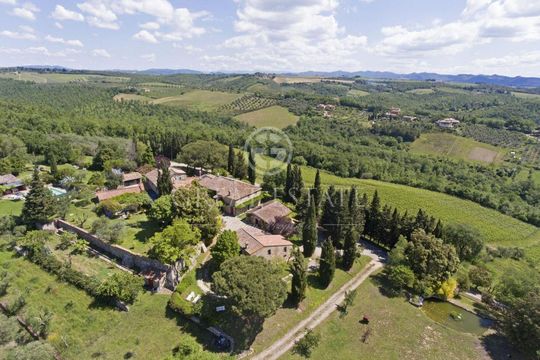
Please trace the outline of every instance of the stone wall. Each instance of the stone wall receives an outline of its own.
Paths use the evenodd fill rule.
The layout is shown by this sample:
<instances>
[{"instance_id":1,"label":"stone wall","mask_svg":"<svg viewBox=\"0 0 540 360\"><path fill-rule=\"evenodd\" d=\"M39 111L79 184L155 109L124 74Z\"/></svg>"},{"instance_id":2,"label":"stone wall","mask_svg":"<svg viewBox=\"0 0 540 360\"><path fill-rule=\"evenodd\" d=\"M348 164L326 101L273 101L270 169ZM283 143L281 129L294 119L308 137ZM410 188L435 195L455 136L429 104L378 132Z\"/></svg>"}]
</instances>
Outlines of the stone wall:
<instances>
[{"instance_id":1,"label":"stone wall","mask_svg":"<svg viewBox=\"0 0 540 360\"><path fill-rule=\"evenodd\" d=\"M181 278L185 265L182 261L178 261L175 265L165 265L157 260L133 252L118 245L108 243L100 239L86 230L60 219L55 220L55 227L77 234L81 238L89 242L91 247L109 256L120 260L122 265L140 272L151 270L155 272L164 272L166 275L165 286L170 289L174 290Z\"/></svg>"}]
</instances>

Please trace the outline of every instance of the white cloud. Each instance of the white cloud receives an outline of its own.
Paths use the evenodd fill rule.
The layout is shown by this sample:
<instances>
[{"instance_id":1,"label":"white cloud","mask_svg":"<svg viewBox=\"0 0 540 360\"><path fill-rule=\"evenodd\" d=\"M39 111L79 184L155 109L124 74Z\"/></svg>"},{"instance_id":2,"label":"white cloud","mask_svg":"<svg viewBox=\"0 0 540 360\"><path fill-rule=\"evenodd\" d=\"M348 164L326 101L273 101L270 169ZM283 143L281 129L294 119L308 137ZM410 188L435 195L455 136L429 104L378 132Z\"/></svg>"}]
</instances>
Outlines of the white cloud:
<instances>
[{"instance_id":1,"label":"white cloud","mask_svg":"<svg viewBox=\"0 0 540 360\"><path fill-rule=\"evenodd\" d=\"M55 22L54 26L55 24L55 28L56 27L59 29L63 29L63 25L61 23L57 22Z\"/></svg>"},{"instance_id":2,"label":"white cloud","mask_svg":"<svg viewBox=\"0 0 540 360\"><path fill-rule=\"evenodd\" d=\"M385 38L372 49L376 52L389 55L412 56L424 53L454 54L477 45L498 41L502 39L514 42L531 41L540 41L540 2L527 0L468 0L465 8L462 12L460 18L450 22L433 24L429 27L419 28L406 28L399 25L380 29Z\"/></svg>"},{"instance_id":3,"label":"white cloud","mask_svg":"<svg viewBox=\"0 0 540 360\"><path fill-rule=\"evenodd\" d=\"M83 3L77 4L77 7L84 12L88 14L87 19L88 23L92 26L100 28L115 30L119 29L119 25L117 22L118 18L114 11L111 9L111 5L108 1L98 0L90 0Z\"/></svg>"},{"instance_id":4,"label":"white cloud","mask_svg":"<svg viewBox=\"0 0 540 360\"><path fill-rule=\"evenodd\" d=\"M142 29L149 30L156 30L160 28L160 24L156 22L148 22L146 23L140 25L140 26Z\"/></svg>"},{"instance_id":5,"label":"white cloud","mask_svg":"<svg viewBox=\"0 0 540 360\"><path fill-rule=\"evenodd\" d=\"M156 55L153 53L149 53L151 54L144 54L140 56L143 60L150 62L155 62L156 60Z\"/></svg>"},{"instance_id":6,"label":"white cloud","mask_svg":"<svg viewBox=\"0 0 540 360\"><path fill-rule=\"evenodd\" d=\"M277 70L287 70L310 67L327 68L334 65L340 61L340 67L350 62L355 54L364 49L367 44L367 38L359 34L347 34L346 29L339 25L335 15L338 5L338 0L292 0L285 2L280 1L238 0L237 18L233 26L238 35L228 39L223 43L223 48L237 49L242 54L231 56L231 61L237 62L235 66L244 68L254 64ZM205 57L206 62L221 61L214 57Z\"/></svg>"},{"instance_id":7,"label":"white cloud","mask_svg":"<svg viewBox=\"0 0 540 360\"><path fill-rule=\"evenodd\" d=\"M85 17L81 14L77 12L69 10L60 5L56 5L55 9L51 14L52 17L57 20L66 20L79 21L83 21Z\"/></svg>"},{"instance_id":8,"label":"white cloud","mask_svg":"<svg viewBox=\"0 0 540 360\"><path fill-rule=\"evenodd\" d=\"M0 0L0 4L14 5L16 4L16 0Z\"/></svg>"},{"instance_id":9,"label":"white cloud","mask_svg":"<svg viewBox=\"0 0 540 360\"><path fill-rule=\"evenodd\" d=\"M27 2L21 7L14 8L11 13L12 15L23 18L24 19L34 21L36 18L35 12L39 12L39 8L36 7L33 3Z\"/></svg>"},{"instance_id":10,"label":"white cloud","mask_svg":"<svg viewBox=\"0 0 540 360\"><path fill-rule=\"evenodd\" d=\"M79 50L72 49L68 49L60 51L54 52L43 46L38 47L18 48L0 48L0 53L12 55L37 55L49 57L60 57L64 58L70 55L80 53Z\"/></svg>"},{"instance_id":11,"label":"white cloud","mask_svg":"<svg viewBox=\"0 0 540 360\"><path fill-rule=\"evenodd\" d=\"M36 37L33 33L29 32L17 32L6 30L2 31L0 31L0 36L6 37L14 39L25 40L34 40L37 38Z\"/></svg>"},{"instance_id":12,"label":"white cloud","mask_svg":"<svg viewBox=\"0 0 540 360\"><path fill-rule=\"evenodd\" d=\"M156 38L156 37L146 30L141 30L143 31L140 31L133 36L133 38L144 42L153 43L158 43L158 41Z\"/></svg>"},{"instance_id":13,"label":"white cloud","mask_svg":"<svg viewBox=\"0 0 540 360\"><path fill-rule=\"evenodd\" d=\"M79 40L66 40L62 38L56 37L50 36L52 35L47 35L44 40L55 43L59 43L71 46L82 47L84 46L82 42Z\"/></svg>"},{"instance_id":14,"label":"white cloud","mask_svg":"<svg viewBox=\"0 0 540 360\"><path fill-rule=\"evenodd\" d=\"M107 50L103 49L95 49L92 51L92 55L96 57L101 57L110 58L111 56L108 52Z\"/></svg>"}]
</instances>

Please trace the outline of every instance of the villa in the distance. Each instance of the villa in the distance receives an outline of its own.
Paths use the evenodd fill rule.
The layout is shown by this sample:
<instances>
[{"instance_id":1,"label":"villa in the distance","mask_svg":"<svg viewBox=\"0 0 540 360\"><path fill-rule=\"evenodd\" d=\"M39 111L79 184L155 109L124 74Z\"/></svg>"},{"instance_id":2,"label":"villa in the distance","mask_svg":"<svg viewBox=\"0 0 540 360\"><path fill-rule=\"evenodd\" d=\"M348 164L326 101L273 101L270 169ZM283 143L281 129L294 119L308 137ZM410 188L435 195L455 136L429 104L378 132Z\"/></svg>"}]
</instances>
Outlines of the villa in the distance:
<instances>
[{"instance_id":1,"label":"villa in the distance","mask_svg":"<svg viewBox=\"0 0 540 360\"><path fill-rule=\"evenodd\" d=\"M21 180L12 174L8 174L4 175L0 175L0 186L4 190L0 190L4 193L0 193L0 195L4 195L11 194L21 191L26 190L26 187L22 180Z\"/></svg>"},{"instance_id":2,"label":"villa in the distance","mask_svg":"<svg viewBox=\"0 0 540 360\"><path fill-rule=\"evenodd\" d=\"M461 123L460 122L460 121L453 118L447 118L439 120L436 122L439 127L448 129L452 129Z\"/></svg>"}]
</instances>

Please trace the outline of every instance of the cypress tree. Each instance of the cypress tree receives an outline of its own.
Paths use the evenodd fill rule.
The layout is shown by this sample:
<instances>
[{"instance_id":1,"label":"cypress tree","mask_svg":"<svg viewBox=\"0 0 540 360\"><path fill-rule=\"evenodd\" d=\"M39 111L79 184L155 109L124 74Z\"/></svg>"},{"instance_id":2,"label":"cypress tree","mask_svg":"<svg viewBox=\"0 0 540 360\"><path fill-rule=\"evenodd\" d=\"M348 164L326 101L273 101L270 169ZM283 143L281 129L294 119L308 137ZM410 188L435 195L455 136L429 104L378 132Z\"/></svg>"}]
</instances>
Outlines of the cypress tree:
<instances>
[{"instance_id":1,"label":"cypress tree","mask_svg":"<svg viewBox=\"0 0 540 360\"><path fill-rule=\"evenodd\" d=\"M313 194L317 211L317 216L319 216L320 212L322 197L323 193L322 192L322 187L319 168L317 170L314 183Z\"/></svg>"},{"instance_id":2,"label":"cypress tree","mask_svg":"<svg viewBox=\"0 0 540 360\"><path fill-rule=\"evenodd\" d=\"M317 225L316 212L315 205L313 199L311 199L307 213L303 223L302 234L303 248L304 256L308 257L312 256L316 248L318 235L317 230Z\"/></svg>"},{"instance_id":3,"label":"cypress tree","mask_svg":"<svg viewBox=\"0 0 540 360\"><path fill-rule=\"evenodd\" d=\"M376 236L377 229L380 216L380 199L378 195L378 191L376 190L373 197L372 201L366 214L366 226L365 230L366 234L372 238Z\"/></svg>"},{"instance_id":4,"label":"cypress tree","mask_svg":"<svg viewBox=\"0 0 540 360\"><path fill-rule=\"evenodd\" d=\"M349 197L348 192L339 192L339 200L337 210L337 224L332 235L333 243L335 248L342 249L345 241L350 223L348 203L349 202L344 199Z\"/></svg>"},{"instance_id":5,"label":"cypress tree","mask_svg":"<svg viewBox=\"0 0 540 360\"><path fill-rule=\"evenodd\" d=\"M238 151L236 154L236 159L234 163L234 174L233 176L239 179L245 179L247 175L247 166L244 155L242 151Z\"/></svg>"},{"instance_id":6,"label":"cypress tree","mask_svg":"<svg viewBox=\"0 0 540 360\"><path fill-rule=\"evenodd\" d=\"M441 220L438 220L438 221L433 232L433 235L437 238L441 239L443 237L443 233L444 229Z\"/></svg>"},{"instance_id":7,"label":"cypress tree","mask_svg":"<svg viewBox=\"0 0 540 360\"><path fill-rule=\"evenodd\" d=\"M253 184L255 184L256 180L256 161L252 150L250 146L248 149L248 163L247 176L249 181Z\"/></svg>"},{"instance_id":8,"label":"cypress tree","mask_svg":"<svg viewBox=\"0 0 540 360\"><path fill-rule=\"evenodd\" d=\"M52 176L56 176L58 172L57 162L55 153L51 154L49 160L50 168L50 172Z\"/></svg>"},{"instance_id":9,"label":"cypress tree","mask_svg":"<svg viewBox=\"0 0 540 360\"><path fill-rule=\"evenodd\" d=\"M352 187L349 196L349 216L351 227L353 227L358 236L361 236L364 231L365 221L365 217L363 205L363 198L359 204L358 198L357 191L356 187ZM367 204L367 196L365 199Z\"/></svg>"},{"instance_id":10,"label":"cypress tree","mask_svg":"<svg viewBox=\"0 0 540 360\"><path fill-rule=\"evenodd\" d=\"M145 150L142 156L141 161L142 162L141 165L152 165L156 162L155 161L154 155L150 146L151 145L148 145Z\"/></svg>"},{"instance_id":11,"label":"cypress tree","mask_svg":"<svg viewBox=\"0 0 540 360\"><path fill-rule=\"evenodd\" d=\"M171 176L167 165L165 162L161 164L158 170L157 186L158 190L160 196L171 194L173 189L173 185L171 180Z\"/></svg>"},{"instance_id":12,"label":"cypress tree","mask_svg":"<svg viewBox=\"0 0 540 360\"><path fill-rule=\"evenodd\" d=\"M357 256L357 242L360 236L358 233L356 227L349 227L345 237L344 244L344 249L342 261L342 266L345 271L347 271L351 269Z\"/></svg>"},{"instance_id":13,"label":"cypress tree","mask_svg":"<svg viewBox=\"0 0 540 360\"><path fill-rule=\"evenodd\" d=\"M297 306L305 299L305 295L307 286L307 264L306 260L297 247L293 252L293 256L294 258L291 265L292 280L291 291L291 299L296 306Z\"/></svg>"},{"instance_id":14,"label":"cypress tree","mask_svg":"<svg viewBox=\"0 0 540 360\"><path fill-rule=\"evenodd\" d=\"M45 187L39 175L37 167L35 166L31 183L31 188L25 200L21 216L25 223L33 225L37 223L45 224L49 222L53 217L55 213L55 200L50 190Z\"/></svg>"},{"instance_id":15,"label":"cypress tree","mask_svg":"<svg viewBox=\"0 0 540 360\"><path fill-rule=\"evenodd\" d=\"M336 263L334 247L330 238L323 243L320 261L319 270L319 280L320 284L323 288L327 288L333 279L335 272Z\"/></svg>"},{"instance_id":16,"label":"cypress tree","mask_svg":"<svg viewBox=\"0 0 540 360\"><path fill-rule=\"evenodd\" d=\"M391 248L396 244L399 239L401 233L400 224L400 216L398 211L396 207L393 212L390 227L390 242L389 247Z\"/></svg>"},{"instance_id":17,"label":"cypress tree","mask_svg":"<svg viewBox=\"0 0 540 360\"><path fill-rule=\"evenodd\" d=\"M301 172L301 170L300 166L296 165L295 165L293 169L293 184L294 194L297 200L300 198L303 187L304 189L304 184Z\"/></svg>"},{"instance_id":18,"label":"cypress tree","mask_svg":"<svg viewBox=\"0 0 540 360\"><path fill-rule=\"evenodd\" d=\"M234 176L234 168L235 156L234 149L232 144L229 144L228 152L228 156L227 169L228 173L232 176Z\"/></svg>"},{"instance_id":19,"label":"cypress tree","mask_svg":"<svg viewBox=\"0 0 540 360\"><path fill-rule=\"evenodd\" d=\"M337 217L338 195L333 185L331 185L328 189L325 196L323 210L321 218L321 225L331 234L335 233L335 229L337 222Z\"/></svg>"},{"instance_id":20,"label":"cypress tree","mask_svg":"<svg viewBox=\"0 0 540 360\"><path fill-rule=\"evenodd\" d=\"M289 163L287 166L286 175L286 179L284 191L285 193L285 200L289 202L292 202L291 190L294 186L293 182L293 178L292 165Z\"/></svg>"}]
</instances>

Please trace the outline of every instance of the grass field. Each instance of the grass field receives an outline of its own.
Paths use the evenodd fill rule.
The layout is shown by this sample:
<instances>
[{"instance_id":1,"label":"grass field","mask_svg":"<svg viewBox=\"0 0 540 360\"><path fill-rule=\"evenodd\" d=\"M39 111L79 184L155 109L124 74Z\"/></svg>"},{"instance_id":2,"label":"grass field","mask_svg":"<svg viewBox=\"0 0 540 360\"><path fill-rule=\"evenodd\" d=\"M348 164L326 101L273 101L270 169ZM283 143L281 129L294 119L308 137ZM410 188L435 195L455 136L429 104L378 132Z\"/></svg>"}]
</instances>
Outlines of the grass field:
<instances>
[{"instance_id":1,"label":"grass field","mask_svg":"<svg viewBox=\"0 0 540 360\"><path fill-rule=\"evenodd\" d=\"M353 89L348 92L349 97L350 96L354 96L359 97L368 96L370 93L366 91L355 89Z\"/></svg>"},{"instance_id":2,"label":"grass field","mask_svg":"<svg viewBox=\"0 0 540 360\"><path fill-rule=\"evenodd\" d=\"M151 101L151 99L145 96L134 94L119 93L112 98L116 101L140 101L147 102Z\"/></svg>"},{"instance_id":3,"label":"grass field","mask_svg":"<svg viewBox=\"0 0 540 360\"><path fill-rule=\"evenodd\" d=\"M530 225L494 210L483 207L471 201L461 199L445 194L381 181L339 177L326 172L321 172L321 180L324 185L334 185L340 187L348 187L356 185L360 193L367 192L370 196L377 189L382 201L403 211L407 210L414 215L420 207L425 210L431 215L441 219L445 223L455 223L468 224L479 230L486 242L494 245L527 247L540 244L540 228ZM303 179L306 185L312 186L315 177L316 169L303 165L302 170Z\"/></svg>"},{"instance_id":4,"label":"grass field","mask_svg":"<svg viewBox=\"0 0 540 360\"><path fill-rule=\"evenodd\" d=\"M420 89L416 89L405 91L408 93L419 95L424 95L433 94L435 91L433 89L425 88L418 88Z\"/></svg>"},{"instance_id":5,"label":"grass field","mask_svg":"<svg viewBox=\"0 0 540 360\"><path fill-rule=\"evenodd\" d=\"M196 90L177 96L173 96L156 99L151 102L153 104L161 104L173 106L187 107L193 109L204 111L212 111L217 109L221 106L229 103L241 97L244 94L231 93L216 91Z\"/></svg>"},{"instance_id":6,"label":"grass field","mask_svg":"<svg viewBox=\"0 0 540 360\"><path fill-rule=\"evenodd\" d=\"M69 73L65 74L59 73L48 73L26 72L20 72L16 73L12 72L4 72L0 74L0 78L9 78L22 81L30 81L38 83L56 83L79 82L87 82L91 81L96 82L100 81L103 82L110 82L119 83L126 82L130 79L125 77L108 76L89 74L73 74Z\"/></svg>"},{"instance_id":7,"label":"grass field","mask_svg":"<svg viewBox=\"0 0 540 360\"><path fill-rule=\"evenodd\" d=\"M92 297L72 286L62 283L35 265L22 258L13 258L10 253L0 250L0 264L11 274L8 295L2 300L9 299L13 294L26 292L27 305L21 310L24 317L34 316L41 308L49 309L53 314L50 333L48 340L61 354L63 359L123 359L128 352L133 352L133 358L164 359L187 333L194 334L203 343L209 341L207 333L201 333L199 328L195 328L186 321L167 310L168 295L144 293L131 307L129 312L122 312L97 304Z\"/></svg>"},{"instance_id":8,"label":"grass field","mask_svg":"<svg viewBox=\"0 0 540 360\"><path fill-rule=\"evenodd\" d=\"M283 83L287 84L302 83L317 83L322 81L322 78L318 77L298 77L294 76L290 77L284 76L278 76L274 77L273 81L279 84L283 84Z\"/></svg>"},{"instance_id":9,"label":"grass field","mask_svg":"<svg viewBox=\"0 0 540 360\"><path fill-rule=\"evenodd\" d=\"M298 120L297 116L289 112L286 108L276 105L262 109L242 114L235 117L235 119L256 127L265 127L267 126L279 128L284 128L287 126L295 124Z\"/></svg>"},{"instance_id":10,"label":"grass field","mask_svg":"<svg viewBox=\"0 0 540 360\"><path fill-rule=\"evenodd\" d=\"M0 200L0 216L3 215L13 215L17 216L21 213L24 202L22 201Z\"/></svg>"},{"instance_id":11,"label":"grass field","mask_svg":"<svg viewBox=\"0 0 540 360\"><path fill-rule=\"evenodd\" d=\"M420 154L446 156L451 158L486 163L498 163L502 162L506 154L507 150L466 138L446 133L430 133L423 134L416 140L412 143L410 148L411 152Z\"/></svg>"},{"instance_id":12,"label":"grass field","mask_svg":"<svg viewBox=\"0 0 540 360\"><path fill-rule=\"evenodd\" d=\"M257 352L261 351L280 338L295 325L311 314L314 310L322 304L342 286L348 281L362 270L369 262L371 258L365 257L361 257L349 272L337 269L334 279L327 289L321 289L314 286L317 278L317 274L312 274L308 276L308 280L309 286L306 293L306 299L302 304L303 310L299 311L295 308L288 307L279 309L276 314L266 320L264 324L264 328L262 332L258 334L252 346L253 349Z\"/></svg>"},{"instance_id":13,"label":"grass field","mask_svg":"<svg viewBox=\"0 0 540 360\"><path fill-rule=\"evenodd\" d=\"M382 359L479 359L488 354L483 351L481 341L473 335L458 332L443 326L430 319L419 309L411 305L403 297L389 298L381 294L373 280L363 283L358 289L354 305L349 308L349 312L344 318L340 318L338 312L334 312L328 319L313 330L322 336L319 345L314 351L310 359L318 360L329 359ZM303 359L289 352L280 359ZM365 314L370 318L370 324L366 325L359 322ZM361 339L369 326L371 332L366 342Z\"/></svg>"},{"instance_id":14,"label":"grass field","mask_svg":"<svg viewBox=\"0 0 540 360\"><path fill-rule=\"evenodd\" d=\"M519 98L533 100L540 100L540 94L534 94L519 92L512 92L513 95Z\"/></svg>"}]
</instances>

